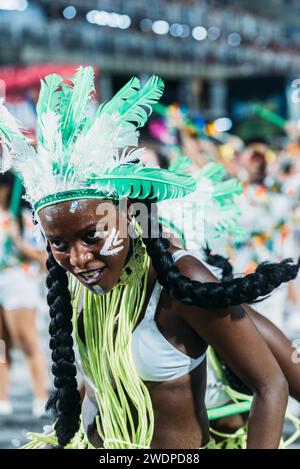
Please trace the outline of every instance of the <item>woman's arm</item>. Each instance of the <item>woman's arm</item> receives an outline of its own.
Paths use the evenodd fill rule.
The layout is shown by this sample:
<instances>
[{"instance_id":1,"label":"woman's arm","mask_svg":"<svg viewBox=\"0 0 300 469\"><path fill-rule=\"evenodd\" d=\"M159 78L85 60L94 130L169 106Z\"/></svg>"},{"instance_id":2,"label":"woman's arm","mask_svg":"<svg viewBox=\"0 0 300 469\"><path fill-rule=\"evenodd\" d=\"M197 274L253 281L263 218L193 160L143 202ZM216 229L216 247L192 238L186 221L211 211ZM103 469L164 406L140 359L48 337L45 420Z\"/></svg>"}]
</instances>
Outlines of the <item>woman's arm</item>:
<instances>
[{"instance_id":1,"label":"woman's arm","mask_svg":"<svg viewBox=\"0 0 300 469\"><path fill-rule=\"evenodd\" d=\"M35 261L39 263L41 268L45 271L46 271L46 265L47 255L46 251L41 251L35 248L34 248L21 239L20 239L17 245L18 248L24 257L25 257L31 261Z\"/></svg>"},{"instance_id":2,"label":"woman's arm","mask_svg":"<svg viewBox=\"0 0 300 469\"><path fill-rule=\"evenodd\" d=\"M263 337L272 352L288 382L290 395L300 403L300 359L298 351L297 353L298 340L292 342L269 320L260 314L248 305L245 308L248 314Z\"/></svg>"},{"instance_id":3,"label":"woman's arm","mask_svg":"<svg viewBox=\"0 0 300 469\"><path fill-rule=\"evenodd\" d=\"M24 257L31 261L35 261L39 263L41 268L45 271L47 270L46 267L47 254L46 250L40 250L33 247L29 244L24 241L21 235L19 227L17 223L12 219L10 229L10 235L14 243Z\"/></svg>"},{"instance_id":4,"label":"woman's arm","mask_svg":"<svg viewBox=\"0 0 300 469\"><path fill-rule=\"evenodd\" d=\"M206 310L191 306L184 306L177 301L176 308L183 320L209 344L216 350L228 365L247 386L253 390L253 401L250 413L247 443L247 448L277 448L280 442L288 396L288 389L287 382L275 358L266 343L243 307L231 307L225 310ZM218 281L203 264L195 258L189 256L181 259L177 264L182 274L198 281Z\"/></svg>"}]
</instances>

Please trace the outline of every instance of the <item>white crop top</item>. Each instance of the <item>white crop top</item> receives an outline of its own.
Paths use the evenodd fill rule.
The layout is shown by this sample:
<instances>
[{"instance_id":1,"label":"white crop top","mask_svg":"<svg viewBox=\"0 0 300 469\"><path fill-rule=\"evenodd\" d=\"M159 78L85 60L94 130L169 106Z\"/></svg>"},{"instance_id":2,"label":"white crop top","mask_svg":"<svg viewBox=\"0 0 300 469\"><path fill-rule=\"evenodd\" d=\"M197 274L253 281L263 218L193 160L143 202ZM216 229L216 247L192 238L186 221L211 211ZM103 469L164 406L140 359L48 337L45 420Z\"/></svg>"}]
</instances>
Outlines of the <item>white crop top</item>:
<instances>
[{"instance_id":1,"label":"white crop top","mask_svg":"<svg viewBox=\"0 0 300 469\"><path fill-rule=\"evenodd\" d=\"M172 346L159 330L155 319L155 315L162 288L157 281L153 290L143 319L132 333L132 354L136 369L140 378L144 381L151 381L162 382L176 379L187 374L203 362L206 355L205 353L196 359L190 357ZM173 254L174 263L184 256L190 255L187 251L179 250Z\"/></svg>"}]
</instances>

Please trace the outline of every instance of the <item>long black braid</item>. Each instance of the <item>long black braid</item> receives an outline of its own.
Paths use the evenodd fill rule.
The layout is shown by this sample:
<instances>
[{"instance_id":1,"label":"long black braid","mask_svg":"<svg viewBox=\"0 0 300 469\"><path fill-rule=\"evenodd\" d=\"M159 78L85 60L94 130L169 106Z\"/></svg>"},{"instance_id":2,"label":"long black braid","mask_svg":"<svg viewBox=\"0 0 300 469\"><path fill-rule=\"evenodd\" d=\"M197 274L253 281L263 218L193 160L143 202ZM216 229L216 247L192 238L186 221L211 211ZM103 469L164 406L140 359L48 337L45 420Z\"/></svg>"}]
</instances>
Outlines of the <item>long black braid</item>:
<instances>
[{"instance_id":1,"label":"long black braid","mask_svg":"<svg viewBox=\"0 0 300 469\"><path fill-rule=\"evenodd\" d=\"M195 305L207 308L225 307L231 305L238 305L244 303L255 303L259 297L268 295L279 285L296 277L299 269L299 264L294 264L288 259L278 263L268 264L264 263L259 266L254 273L241 278L233 279L232 266L227 259L219 255L212 255L210 249L206 248L207 262L222 269L222 283L193 281L180 273L179 269L174 264L173 258L169 250L170 244L168 240L162 238L162 227L152 214L147 202L148 210L148 233L155 233L157 229L160 236L156 238L146 235L143 239L157 275L159 281L171 295L188 305ZM252 391L245 385L227 365L222 358L218 356L225 378L230 386L237 391L247 394L252 396Z\"/></svg>"},{"instance_id":2,"label":"long black braid","mask_svg":"<svg viewBox=\"0 0 300 469\"><path fill-rule=\"evenodd\" d=\"M159 283L166 288L168 293L187 305L195 305L204 308L217 308L256 302L260 297L264 297L268 295L283 282L287 282L296 277L300 266L300 261L295 265L291 259L286 259L278 263L263 263L259 265L254 273L238 278L223 281L219 283L213 282L203 282L195 281L181 274L179 270L174 263L173 258L169 250L170 244L168 240L162 237L162 226L157 222L157 217L152 214L149 202L146 200L144 201L148 208L148 233L152 233L158 230L158 237L153 237L147 234L147 230L143 239L157 275ZM153 230L153 224L157 225Z\"/></svg>"},{"instance_id":3,"label":"long black braid","mask_svg":"<svg viewBox=\"0 0 300 469\"><path fill-rule=\"evenodd\" d=\"M51 410L56 418L55 429L59 444L57 448L62 448L66 445L79 429L79 420L81 408L80 401L80 395L77 388L75 360L73 348L72 327L72 310L70 293L68 289L68 279L66 271L56 262L52 253L49 244L47 247L48 254L48 258L46 263L49 273L47 277L47 284L48 290L47 301L50 308L50 320L49 332L51 337L50 342L53 363L52 368L52 372L54 376L54 385L56 389L48 401L47 406L47 410Z\"/></svg>"},{"instance_id":4,"label":"long black braid","mask_svg":"<svg viewBox=\"0 0 300 469\"><path fill-rule=\"evenodd\" d=\"M228 259L218 254L212 254L211 250L208 244L207 243L203 250L205 257L206 262L211 265L221 269L222 276L222 280L224 281L233 279L233 268L231 264Z\"/></svg>"}]
</instances>

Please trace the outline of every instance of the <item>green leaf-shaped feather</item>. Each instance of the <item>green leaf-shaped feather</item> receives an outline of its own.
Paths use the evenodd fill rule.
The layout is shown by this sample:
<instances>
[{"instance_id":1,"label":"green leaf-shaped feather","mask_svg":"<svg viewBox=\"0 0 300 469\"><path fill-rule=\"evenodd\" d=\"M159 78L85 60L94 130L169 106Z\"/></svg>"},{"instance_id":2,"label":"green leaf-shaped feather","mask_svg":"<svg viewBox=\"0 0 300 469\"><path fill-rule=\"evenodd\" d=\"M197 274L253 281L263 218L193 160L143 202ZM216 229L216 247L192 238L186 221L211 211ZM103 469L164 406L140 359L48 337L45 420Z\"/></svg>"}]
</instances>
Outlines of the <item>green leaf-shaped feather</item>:
<instances>
[{"instance_id":1,"label":"green leaf-shaped feather","mask_svg":"<svg viewBox=\"0 0 300 469\"><path fill-rule=\"evenodd\" d=\"M62 122L62 137L64 148L66 148L73 142L75 138L83 128L87 120L87 116L88 106L91 99L91 95L94 90L94 71L92 67L80 67L77 72L74 78L74 84L71 95L66 96L70 98L67 107L61 111L63 111L61 122Z\"/></svg>"},{"instance_id":2,"label":"green leaf-shaped feather","mask_svg":"<svg viewBox=\"0 0 300 469\"><path fill-rule=\"evenodd\" d=\"M124 101L130 98L136 94L140 88L140 80L136 77L132 77L130 81L125 84L116 94L110 101L99 106L98 111L97 109L96 117L103 113L108 114L112 114L120 110L124 103Z\"/></svg>"},{"instance_id":3,"label":"green leaf-shaped feather","mask_svg":"<svg viewBox=\"0 0 300 469\"><path fill-rule=\"evenodd\" d=\"M194 179L189 176L167 170L163 170L158 168L149 168L134 164L118 166L98 178L96 177L88 181L92 184L99 183L99 190L107 190L108 186L110 192L116 192L119 198L126 197L143 199L148 198L158 201L174 198L179 198L189 194L195 190L196 186Z\"/></svg>"},{"instance_id":4,"label":"green leaf-shaped feather","mask_svg":"<svg viewBox=\"0 0 300 469\"><path fill-rule=\"evenodd\" d=\"M60 87L63 81L62 77L57 74L52 74L45 77L41 82L41 87L38 101L36 106L36 110L38 117L43 113L47 112L49 110L56 112L58 111L58 107L60 99L60 94L58 90Z\"/></svg>"},{"instance_id":5,"label":"green leaf-shaped feather","mask_svg":"<svg viewBox=\"0 0 300 469\"><path fill-rule=\"evenodd\" d=\"M68 83L62 83L61 88L60 99L59 108L59 112L62 116L61 120L66 114L73 91L73 90L72 86Z\"/></svg>"},{"instance_id":6,"label":"green leaf-shaped feather","mask_svg":"<svg viewBox=\"0 0 300 469\"><path fill-rule=\"evenodd\" d=\"M225 174L225 170L222 164L218 163L211 162L209 163L208 163L194 176L196 181L198 181L203 177L207 178L214 182L222 181L222 178L223 180Z\"/></svg>"},{"instance_id":7,"label":"green leaf-shaped feather","mask_svg":"<svg viewBox=\"0 0 300 469\"><path fill-rule=\"evenodd\" d=\"M189 173L192 162L188 157L181 152L181 154L178 154L174 160L172 160L170 164L168 169L172 171L184 173Z\"/></svg>"},{"instance_id":8,"label":"green leaf-shaped feather","mask_svg":"<svg viewBox=\"0 0 300 469\"><path fill-rule=\"evenodd\" d=\"M60 101L60 93L58 90L61 86L63 81L62 77L57 74L52 74L45 77L44 80L41 80L41 88L38 101L36 107L37 116L38 120L38 140L42 145L43 141L43 137L40 129L40 121L42 114L43 114L50 110L57 113Z\"/></svg>"},{"instance_id":9,"label":"green leaf-shaped feather","mask_svg":"<svg viewBox=\"0 0 300 469\"><path fill-rule=\"evenodd\" d=\"M213 198L217 200L221 205L225 204L229 200L233 200L234 196L239 195L241 194L243 190L242 185L240 181L236 179L230 179L228 180L217 184L214 188L213 194Z\"/></svg>"},{"instance_id":10,"label":"green leaf-shaped feather","mask_svg":"<svg viewBox=\"0 0 300 469\"><path fill-rule=\"evenodd\" d=\"M146 122L148 118L152 111L152 105L158 101L162 95L164 90L164 83L161 78L156 76L152 76L143 87L130 98L126 100L119 110L120 116L119 122L135 122L138 127L142 127Z\"/></svg>"}]
</instances>

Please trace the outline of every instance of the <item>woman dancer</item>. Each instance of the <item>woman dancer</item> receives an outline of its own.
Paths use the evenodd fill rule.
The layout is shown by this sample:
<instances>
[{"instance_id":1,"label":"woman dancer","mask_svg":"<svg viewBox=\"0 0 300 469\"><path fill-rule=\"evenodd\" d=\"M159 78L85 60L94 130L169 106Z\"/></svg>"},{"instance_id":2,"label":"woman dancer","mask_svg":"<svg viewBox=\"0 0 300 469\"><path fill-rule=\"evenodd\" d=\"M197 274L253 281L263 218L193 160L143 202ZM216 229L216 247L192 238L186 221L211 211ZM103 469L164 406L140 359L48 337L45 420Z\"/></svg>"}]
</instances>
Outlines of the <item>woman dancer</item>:
<instances>
[{"instance_id":1,"label":"woman dancer","mask_svg":"<svg viewBox=\"0 0 300 469\"><path fill-rule=\"evenodd\" d=\"M0 303L2 307L2 327L0 331L0 338L6 341L8 358L10 345L20 348L23 352L30 371L33 388L33 404L32 409L34 416L39 417L45 414L45 405L48 399L46 365L38 339L37 322L37 313L41 303L39 288L39 277L41 269L45 270L46 252L38 246L33 237L34 226L32 222L30 210L23 207L19 211L18 220L14 219L8 208L15 178L12 173L8 172L0 177ZM12 413L12 405L9 399L9 376L10 360L0 364L0 415L8 415ZM9 249L8 239L12 243Z\"/></svg>"},{"instance_id":2,"label":"woman dancer","mask_svg":"<svg viewBox=\"0 0 300 469\"><path fill-rule=\"evenodd\" d=\"M299 267L289 261L259 266L253 275L219 284L201 262L174 247L163 236L150 203L173 197L182 197L196 188L192 178L156 168L147 168L138 162L142 150L137 148L138 134L136 129L146 122L152 106L163 93L163 81L153 76L142 89L138 79L134 78L118 92L112 100L101 106L92 121L87 110L93 86L93 73L90 67L79 69L73 80L73 88L57 75L48 76L43 84L38 104L39 144L38 155L32 150L5 109L1 111L0 128L5 149L5 165L12 163L22 173L28 197L48 241L48 298L51 320L50 327L55 393L49 404L56 411L55 436L40 436L40 443L55 442L62 448L76 443L81 415L84 432L93 447L118 448L201 448L209 442L208 422L204 403L206 366L205 355L207 344L211 344L254 392L247 442L248 448L275 448L279 445L288 393L286 381L275 359L241 305L269 294L276 286L295 277ZM81 409L75 374L72 333L72 311L67 270L70 274L74 330L86 383L86 393Z\"/></svg>"}]
</instances>

